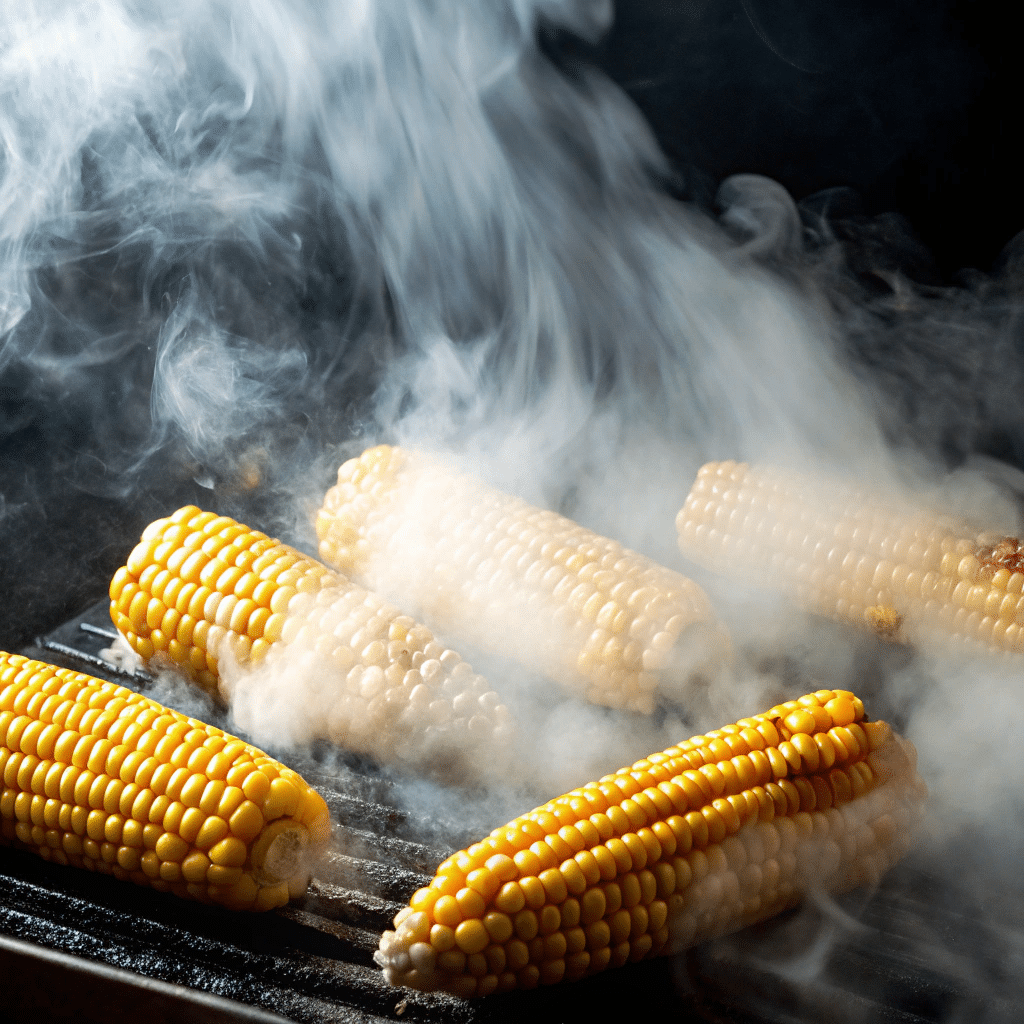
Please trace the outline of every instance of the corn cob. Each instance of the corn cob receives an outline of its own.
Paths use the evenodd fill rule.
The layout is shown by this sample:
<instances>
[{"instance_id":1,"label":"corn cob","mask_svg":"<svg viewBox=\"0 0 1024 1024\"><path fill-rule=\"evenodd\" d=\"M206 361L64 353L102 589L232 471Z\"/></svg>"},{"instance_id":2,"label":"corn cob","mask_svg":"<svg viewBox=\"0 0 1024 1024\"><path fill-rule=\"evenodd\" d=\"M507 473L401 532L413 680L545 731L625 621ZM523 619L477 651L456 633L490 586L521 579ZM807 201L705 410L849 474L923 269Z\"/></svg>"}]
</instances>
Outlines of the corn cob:
<instances>
[{"instance_id":1,"label":"corn cob","mask_svg":"<svg viewBox=\"0 0 1024 1024\"><path fill-rule=\"evenodd\" d=\"M823 690L677 745L556 799L520 817L442 863L430 885L417 891L383 936L375 958L390 982L426 990L443 989L465 997L578 979L628 962L666 954L771 916L791 906L810 890L843 891L862 883L872 884L907 851L926 791L915 770L916 751L882 722L866 722L862 702L849 692Z\"/></svg>"},{"instance_id":2,"label":"corn cob","mask_svg":"<svg viewBox=\"0 0 1024 1024\"><path fill-rule=\"evenodd\" d=\"M299 775L242 741L118 685L0 651L0 837L4 843L31 850L49 861L86 868L185 897L238 909L267 910L306 890L309 866L331 836L326 803Z\"/></svg>"},{"instance_id":3,"label":"corn cob","mask_svg":"<svg viewBox=\"0 0 1024 1024\"><path fill-rule=\"evenodd\" d=\"M344 464L316 519L321 558L369 586L415 609L433 627L512 658L559 681L597 704L650 714L658 692L684 700L693 674L714 669L729 647L704 594L692 581L554 513L535 508L421 455L381 445Z\"/></svg>"},{"instance_id":4,"label":"corn cob","mask_svg":"<svg viewBox=\"0 0 1024 1024\"><path fill-rule=\"evenodd\" d=\"M499 699L457 654L436 642L428 629L302 553L232 520L188 506L150 525L110 585L111 619L127 641L147 662L169 663L193 674L207 689L218 688L250 730L255 727L239 709L284 692L292 720L293 739L327 738L354 751L370 754L383 761L427 761L462 755L485 745L491 756L511 732L510 715Z\"/></svg>"},{"instance_id":5,"label":"corn cob","mask_svg":"<svg viewBox=\"0 0 1024 1024\"><path fill-rule=\"evenodd\" d=\"M1018 540L995 534L974 534L920 508L885 501L855 488L774 469L724 462L704 465L677 519L680 550L704 566L781 588L806 609L828 617L868 625L885 638L917 643L941 640L974 650L1024 651L1024 553Z\"/></svg>"}]
</instances>

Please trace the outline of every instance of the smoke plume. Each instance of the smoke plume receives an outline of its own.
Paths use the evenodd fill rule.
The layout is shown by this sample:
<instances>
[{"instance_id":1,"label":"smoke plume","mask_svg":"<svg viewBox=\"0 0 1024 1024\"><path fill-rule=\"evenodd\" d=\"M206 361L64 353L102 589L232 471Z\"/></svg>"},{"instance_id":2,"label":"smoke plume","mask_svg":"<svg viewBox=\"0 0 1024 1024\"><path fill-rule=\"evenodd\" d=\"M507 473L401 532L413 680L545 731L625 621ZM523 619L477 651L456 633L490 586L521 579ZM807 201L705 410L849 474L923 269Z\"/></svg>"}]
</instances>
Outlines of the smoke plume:
<instances>
[{"instance_id":1,"label":"smoke plume","mask_svg":"<svg viewBox=\"0 0 1024 1024\"><path fill-rule=\"evenodd\" d=\"M748 174L724 183L715 216L670 198L671 167L637 109L609 79L581 61L555 62L538 43L539 25L596 41L612 22L608 0L227 0L38 2L7 12L0 31L0 441L36 417L48 424L41 435L74 456L62 487L141 503L162 472L206 490L224 511L248 511L303 545L312 541L308 520L340 459L382 439L443 453L493 483L681 569L672 523L699 466L710 459L765 461L935 489L945 469L980 451L1022 460L1016 269L956 289L918 288L873 222L842 211L838 192L798 207L779 184ZM1020 815L1019 797L1008 784L1020 767L1014 675L919 663L887 665L875 689L916 744L940 811L924 860L939 873L961 827L987 837L978 893L1021 862L1006 821ZM763 709L792 679L776 668L786 657L801 681L855 686L863 669L857 642L770 610L719 594L741 649L773 656L743 663L715 711L730 718ZM537 754L550 764L550 785L570 786L678 739L679 718L638 725L563 701L546 708ZM980 518L1013 519L1020 482L990 464L973 464L946 485L951 503ZM580 745L571 758L559 740L575 730ZM0 520L21 506L0 492Z\"/></svg>"}]
</instances>

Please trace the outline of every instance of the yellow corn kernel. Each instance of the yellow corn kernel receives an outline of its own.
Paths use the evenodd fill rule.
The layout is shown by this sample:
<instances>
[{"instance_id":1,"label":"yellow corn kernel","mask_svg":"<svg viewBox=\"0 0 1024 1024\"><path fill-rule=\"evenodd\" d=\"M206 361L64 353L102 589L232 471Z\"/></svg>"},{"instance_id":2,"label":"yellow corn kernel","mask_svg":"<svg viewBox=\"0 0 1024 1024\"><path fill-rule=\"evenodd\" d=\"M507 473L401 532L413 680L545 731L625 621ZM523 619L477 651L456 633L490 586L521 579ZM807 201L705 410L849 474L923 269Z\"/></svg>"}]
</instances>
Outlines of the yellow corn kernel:
<instances>
[{"instance_id":1,"label":"yellow corn kernel","mask_svg":"<svg viewBox=\"0 0 1024 1024\"><path fill-rule=\"evenodd\" d=\"M425 608L432 627L501 653L553 678L595 703L649 713L655 708L657 691L679 700L690 696L692 676L717 667L728 654L728 643L702 590L692 581L557 514L534 508L420 453L380 445L343 464L316 518L321 557L340 571L393 600Z\"/></svg>"},{"instance_id":2,"label":"yellow corn kernel","mask_svg":"<svg viewBox=\"0 0 1024 1024\"><path fill-rule=\"evenodd\" d=\"M302 779L255 748L115 684L0 651L0 764L5 784L0 799L2 842L28 847L43 856L94 868L145 884L178 885L174 892L240 909L265 909L304 889L310 863L329 838L329 818L325 802ZM236 768L249 767L250 789L270 806L249 803L240 789L212 780L182 762L203 766L221 750L230 750ZM274 784L288 785L289 799L274 798ZM40 743L54 725L59 733L48 747ZM118 778L101 770L116 766ZM215 813L221 809L231 812L228 819Z\"/></svg>"},{"instance_id":3,"label":"yellow corn kernel","mask_svg":"<svg viewBox=\"0 0 1024 1024\"><path fill-rule=\"evenodd\" d=\"M430 887L419 890L383 936L375 958L391 983L481 997L494 989L487 971L512 971L505 988L526 987L584 977L624 963L665 954L768 917L795 904L807 890L842 891L876 878L908 851L926 790L915 770L916 752L883 723L866 721L863 704L851 694L820 691L728 727L687 740L529 812L442 863ZM778 779L734 770L733 759L757 745L763 767L777 765ZM836 767L820 754L831 733L843 734L843 767ZM532 844L511 856L493 854L497 840L526 836ZM594 813L587 793L602 793L604 810ZM556 848L569 855L551 866Z\"/></svg>"}]
</instances>

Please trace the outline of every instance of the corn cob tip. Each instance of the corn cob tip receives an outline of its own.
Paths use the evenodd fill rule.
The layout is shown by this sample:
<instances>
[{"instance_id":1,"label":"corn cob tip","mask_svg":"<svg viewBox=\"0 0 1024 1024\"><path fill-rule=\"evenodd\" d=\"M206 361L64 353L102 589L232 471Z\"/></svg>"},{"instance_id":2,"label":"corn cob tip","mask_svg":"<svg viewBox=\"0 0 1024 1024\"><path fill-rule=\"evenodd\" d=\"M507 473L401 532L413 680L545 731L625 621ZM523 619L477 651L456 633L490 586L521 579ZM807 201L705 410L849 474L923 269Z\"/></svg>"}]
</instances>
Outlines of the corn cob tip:
<instances>
[{"instance_id":1,"label":"corn cob tip","mask_svg":"<svg viewBox=\"0 0 1024 1024\"><path fill-rule=\"evenodd\" d=\"M285 883L291 896L301 895L307 888L316 854L321 851L330 832L329 821L321 819L312 823L310 827L294 820L273 822L269 824L254 844L250 856L253 878L261 885L271 887Z\"/></svg>"},{"instance_id":2,"label":"corn cob tip","mask_svg":"<svg viewBox=\"0 0 1024 1024\"><path fill-rule=\"evenodd\" d=\"M840 892L862 883L873 884L908 850L926 791L915 771L915 749L883 723L867 721L862 703L850 692L824 690L671 747L558 798L513 821L440 864L431 885L417 891L382 937L375 958L389 983L471 997L582 978L627 962L662 955L769 917L795 904L810 889Z\"/></svg>"},{"instance_id":3,"label":"corn cob tip","mask_svg":"<svg viewBox=\"0 0 1024 1024\"><path fill-rule=\"evenodd\" d=\"M313 864L330 839L331 826L326 802L297 774L250 745L119 685L0 651L0 842L25 848L50 861L85 868L186 897L238 909L267 910L305 891Z\"/></svg>"}]
</instances>

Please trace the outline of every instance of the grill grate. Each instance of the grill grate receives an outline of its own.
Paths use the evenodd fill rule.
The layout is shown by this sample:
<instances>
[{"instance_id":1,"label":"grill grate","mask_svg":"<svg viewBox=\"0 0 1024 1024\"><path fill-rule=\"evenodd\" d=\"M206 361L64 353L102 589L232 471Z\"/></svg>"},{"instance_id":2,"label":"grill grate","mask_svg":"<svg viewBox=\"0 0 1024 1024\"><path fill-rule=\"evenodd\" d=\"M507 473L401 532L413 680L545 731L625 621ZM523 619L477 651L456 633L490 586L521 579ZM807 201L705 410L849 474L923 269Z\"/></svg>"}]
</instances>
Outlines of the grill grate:
<instances>
[{"instance_id":1,"label":"grill grate","mask_svg":"<svg viewBox=\"0 0 1024 1024\"><path fill-rule=\"evenodd\" d=\"M580 983L467 1003L448 996L407 992L387 986L371 959L381 931L439 861L474 838L457 822L417 816L399 805L395 780L364 761L283 757L324 794L337 827L338 847L324 859L306 897L268 915L238 915L83 872L64 869L11 849L0 852L0 959L23 1006L49 1006L50 978L62 978L62 1013L75 1012L81 1020L120 1021L125 991L143 1000L154 1020L369 1022L388 1020L435 1022L563 1021L589 1014L600 1021L616 1013L662 1012L672 1019L741 1022L889 1021L910 1024L951 1020L996 1021L1020 1019L1019 986L1003 975L1024 947L1019 932L980 924L962 898L944 891L938 900L927 864L909 862L892 873L877 893L852 893L837 905L811 907L673 958L634 965ZM112 640L104 602L37 641L25 653L146 690L154 685L148 673L119 670L100 655ZM222 725L213 706L193 713Z\"/></svg>"}]
</instances>

